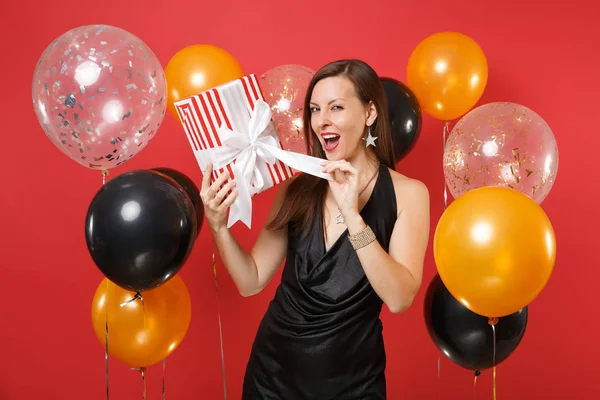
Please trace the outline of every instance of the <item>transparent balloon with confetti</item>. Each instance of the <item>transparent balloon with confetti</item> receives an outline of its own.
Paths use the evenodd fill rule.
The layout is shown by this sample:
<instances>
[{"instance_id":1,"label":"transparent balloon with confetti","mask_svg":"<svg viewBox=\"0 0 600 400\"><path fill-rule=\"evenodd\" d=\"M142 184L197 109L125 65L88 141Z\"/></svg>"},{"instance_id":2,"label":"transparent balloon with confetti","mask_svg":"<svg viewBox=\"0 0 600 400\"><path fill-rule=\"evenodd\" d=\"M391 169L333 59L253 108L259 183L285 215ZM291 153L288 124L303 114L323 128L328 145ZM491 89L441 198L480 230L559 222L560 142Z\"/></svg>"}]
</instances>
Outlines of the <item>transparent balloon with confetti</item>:
<instances>
[{"instance_id":1,"label":"transparent balloon with confetti","mask_svg":"<svg viewBox=\"0 0 600 400\"><path fill-rule=\"evenodd\" d=\"M555 181L558 169L559 153L554 134L546 122L536 113L525 106L508 102L499 102L483 105L469 112L454 126L446 143L443 159L445 179L452 196L456 198L470 190L487 186L503 186L517 190L527 195L539 204L546 198Z\"/></svg>"},{"instance_id":2,"label":"transparent balloon with confetti","mask_svg":"<svg viewBox=\"0 0 600 400\"><path fill-rule=\"evenodd\" d=\"M307 154L303 124L304 102L309 83L314 75L314 71L302 65L289 64L275 67L261 75L258 80L263 96L273 112L273 122L281 142L282 147L287 150L303 154Z\"/></svg>"},{"instance_id":3,"label":"transparent balloon with confetti","mask_svg":"<svg viewBox=\"0 0 600 400\"><path fill-rule=\"evenodd\" d=\"M33 106L38 120L48 138L66 155L83 166L97 170L107 170L123 163L141 151L152 139L162 122L166 109L166 81L161 64L150 48L134 35L120 28L104 25L89 25L75 28L63 34L50 44L42 54L35 68L32 85Z\"/></svg>"}]
</instances>

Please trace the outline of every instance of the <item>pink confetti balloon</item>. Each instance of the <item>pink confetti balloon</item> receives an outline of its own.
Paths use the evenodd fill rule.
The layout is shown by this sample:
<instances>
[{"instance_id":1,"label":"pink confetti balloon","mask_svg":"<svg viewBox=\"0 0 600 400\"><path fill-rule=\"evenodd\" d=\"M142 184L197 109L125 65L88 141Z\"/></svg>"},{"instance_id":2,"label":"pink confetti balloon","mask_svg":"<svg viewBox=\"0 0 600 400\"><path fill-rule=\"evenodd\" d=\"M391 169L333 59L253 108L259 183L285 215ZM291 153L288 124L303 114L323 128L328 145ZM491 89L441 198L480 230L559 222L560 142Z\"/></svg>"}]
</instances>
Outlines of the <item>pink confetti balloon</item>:
<instances>
[{"instance_id":1,"label":"pink confetti balloon","mask_svg":"<svg viewBox=\"0 0 600 400\"><path fill-rule=\"evenodd\" d=\"M83 166L98 170L107 170L128 161L148 144L161 124L166 110L166 80L160 63L154 54L140 39L128 32L116 27L101 25L91 25L76 28L65 33L55 40L44 52L38 62L33 77L32 91L34 108L39 122L48 137L66 155Z\"/></svg>"},{"instance_id":2,"label":"pink confetti balloon","mask_svg":"<svg viewBox=\"0 0 600 400\"><path fill-rule=\"evenodd\" d=\"M266 72L259 77L258 81L265 100L269 105L273 113L272 118L283 148L287 150L303 154L307 154L303 124L303 113L304 101L310 81L314 75L314 71L301 65L290 64L278 66Z\"/></svg>"},{"instance_id":3,"label":"pink confetti balloon","mask_svg":"<svg viewBox=\"0 0 600 400\"><path fill-rule=\"evenodd\" d=\"M483 105L471 111L460 120L452 130L447 141L443 157L445 180L454 199L468 191L476 188L488 186L502 186L512 188L527 195L539 204L546 198L554 183L557 174L559 157L557 143L549 126L539 115L526 107L508 102L500 102Z\"/></svg>"}]
</instances>

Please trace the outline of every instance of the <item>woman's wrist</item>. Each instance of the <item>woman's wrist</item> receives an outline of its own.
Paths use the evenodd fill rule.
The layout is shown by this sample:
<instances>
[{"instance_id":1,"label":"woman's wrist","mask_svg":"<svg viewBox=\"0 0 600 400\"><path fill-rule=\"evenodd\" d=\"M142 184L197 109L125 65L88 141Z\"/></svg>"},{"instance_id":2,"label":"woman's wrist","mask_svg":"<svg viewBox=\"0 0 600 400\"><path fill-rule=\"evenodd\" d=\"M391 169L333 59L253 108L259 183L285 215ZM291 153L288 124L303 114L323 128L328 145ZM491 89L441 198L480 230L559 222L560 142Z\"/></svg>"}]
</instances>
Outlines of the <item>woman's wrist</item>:
<instances>
[{"instance_id":1,"label":"woman's wrist","mask_svg":"<svg viewBox=\"0 0 600 400\"><path fill-rule=\"evenodd\" d=\"M365 226L367 226L362 217L359 213L353 213L347 217L345 217L345 221L348 229L348 233L351 235L355 234L361 231L367 227Z\"/></svg>"},{"instance_id":2,"label":"woman's wrist","mask_svg":"<svg viewBox=\"0 0 600 400\"><path fill-rule=\"evenodd\" d=\"M229 230L225 224L224 226L218 227L213 229L212 227L211 230L211 231L214 238L216 239L225 235L229 232Z\"/></svg>"}]
</instances>

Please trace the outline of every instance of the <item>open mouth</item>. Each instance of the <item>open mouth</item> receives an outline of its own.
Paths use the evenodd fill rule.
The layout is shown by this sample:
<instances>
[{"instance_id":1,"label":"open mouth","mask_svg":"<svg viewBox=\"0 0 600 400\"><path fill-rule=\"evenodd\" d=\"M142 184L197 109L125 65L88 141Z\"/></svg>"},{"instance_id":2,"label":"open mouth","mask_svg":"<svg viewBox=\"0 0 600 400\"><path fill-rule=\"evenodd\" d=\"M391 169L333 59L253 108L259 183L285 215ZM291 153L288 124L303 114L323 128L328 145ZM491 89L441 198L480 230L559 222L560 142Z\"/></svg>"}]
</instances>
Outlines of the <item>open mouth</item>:
<instances>
[{"instance_id":1,"label":"open mouth","mask_svg":"<svg viewBox=\"0 0 600 400\"><path fill-rule=\"evenodd\" d=\"M327 133L322 135L323 139L324 139L325 145L324 147L326 151L330 151L336 148L339 143L340 137L339 135L331 133Z\"/></svg>"}]
</instances>

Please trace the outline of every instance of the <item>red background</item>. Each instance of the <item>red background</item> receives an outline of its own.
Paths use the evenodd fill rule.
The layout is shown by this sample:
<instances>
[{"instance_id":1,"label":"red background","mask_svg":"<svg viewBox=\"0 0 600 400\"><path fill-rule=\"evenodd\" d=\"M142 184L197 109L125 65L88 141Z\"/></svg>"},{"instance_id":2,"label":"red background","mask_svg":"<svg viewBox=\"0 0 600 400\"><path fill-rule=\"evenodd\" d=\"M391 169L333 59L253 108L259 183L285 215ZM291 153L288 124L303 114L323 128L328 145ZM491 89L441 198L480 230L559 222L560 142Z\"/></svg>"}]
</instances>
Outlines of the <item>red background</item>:
<instances>
[{"instance_id":1,"label":"red background","mask_svg":"<svg viewBox=\"0 0 600 400\"><path fill-rule=\"evenodd\" d=\"M455 30L473 37L483 48L489 63L489 81L481 102L511 101L528 106L545 118L557 136L560 152L558 179L543 206L556 229L558 248L556 268L546 288L530 308L530 318L525 338L515 353L498 370L498 399L600 399L598 330L591 328L599 305L596 297L599 259L596 245L599 137L592 117L597 114L600 58L597 51L600 29L592 1L574 0L564 3L506 0L501 2L465 1L385 1L302 2L190 1L124 1L70 2L4 1L0 17L2 142L0 214L1 255L0 264L0 400L42 399L104 399L104 353L92 331L90 319L91 298L102 277L90 258L84 241L83 224L88 204L101 184L100 173L82 167L61 154L45 136L33 113L30 90L33 70L40 54L57 36L79 25L103 23L121 27L144 39L164 65L177 50L194 43L211 43L229 50L241 63L246 73L261 73L279 64L298 63L315 69L332 60L345 57L363 58L382 75L405 80L405 67L411 51L423 38L437 31ZM166 363L167 399L218 399L223 397L217 318L218 309L222 314L228 399L239 398L244 369L256 327L279 280L279 274L262 294L248 299L240 297L223 268L219 267L220 301L216 298L212 277L209 230L204 229L181 275L192 293L193 319L186 339ZM400 315L383 314L388 363L389 399L466 399L473 395L473 375L442 358L440 379L437 375L438 352L427 335L422 316L423 291L436 270L429 250L422 290L410 310ZM131 161L111 172L113 176L132 169L165 166L178 169L200 183L201 175L181 127L168 114L154 141ZM432 197L432 231L442 211L443 197L441 122L427 117L419 144L398 169L427 183ZM111 400L140 398L140 376L111 359ZM268 191L256 197L253 227L261 226L275 191ZM148 399L160 399L161 366L154 366L148 370ZM477 398L491 398L491 373L485 372L477 381ZM237 226L234 232L248 250L258 231Z\"/></svg>"}]
</instances>

